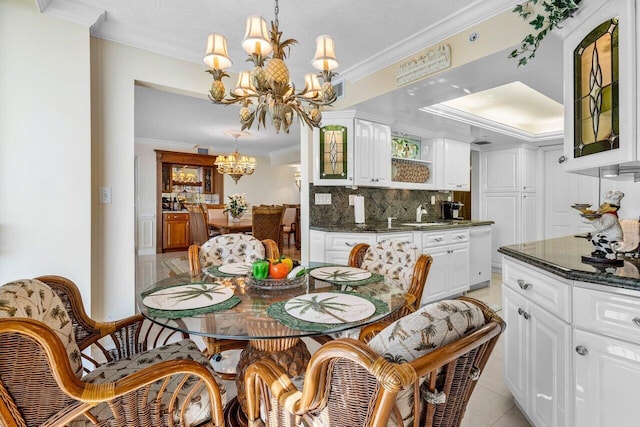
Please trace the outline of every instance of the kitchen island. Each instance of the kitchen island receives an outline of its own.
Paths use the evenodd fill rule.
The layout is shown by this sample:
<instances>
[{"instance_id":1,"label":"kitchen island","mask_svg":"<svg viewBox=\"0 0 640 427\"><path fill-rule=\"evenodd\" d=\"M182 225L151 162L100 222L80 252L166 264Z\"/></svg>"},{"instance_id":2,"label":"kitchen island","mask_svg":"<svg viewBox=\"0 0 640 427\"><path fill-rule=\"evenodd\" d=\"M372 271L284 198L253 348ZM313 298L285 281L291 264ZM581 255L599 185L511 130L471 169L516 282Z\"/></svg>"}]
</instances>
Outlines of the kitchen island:
<instances>
[{"instance_id":1,"label":"kitchen island","mask_svg":"<svg viewBox=\"0 0 640 427\"><path fill-rule=\"evenodd\" d=\"M590 241L583 236L558 238L503 247L498 250L503 254L503 317L508 325L504 335L505 381L516 402L534 426L551 426L597 427L606 426L637 426L640 413L637 397L640 393L640 277L638 260L626 259L623 266L617 268L582 263L581 256L590 254L593 249Z\"/></svg>"},{"instance_id":2,"label":"kitchen island","mask_svg":"<svg viewBox=\"0 0 640 427\"><path fill-rule=\"evenodd\" d=\"M390 225L386 222L378 222L361 225L350 224L314 225L310 226L310 261L343 265L347 263L350 251L358 243L374 244L383 240L392 239L412 242L417 248L419 253L428 254L434 259L427 280L421 303L424 304L464 293L470 289L489 285L491 277L491 221L445 220L436 220L432 222L426 221L420 224L395 222Z\"/></svg>"}]
</instances>

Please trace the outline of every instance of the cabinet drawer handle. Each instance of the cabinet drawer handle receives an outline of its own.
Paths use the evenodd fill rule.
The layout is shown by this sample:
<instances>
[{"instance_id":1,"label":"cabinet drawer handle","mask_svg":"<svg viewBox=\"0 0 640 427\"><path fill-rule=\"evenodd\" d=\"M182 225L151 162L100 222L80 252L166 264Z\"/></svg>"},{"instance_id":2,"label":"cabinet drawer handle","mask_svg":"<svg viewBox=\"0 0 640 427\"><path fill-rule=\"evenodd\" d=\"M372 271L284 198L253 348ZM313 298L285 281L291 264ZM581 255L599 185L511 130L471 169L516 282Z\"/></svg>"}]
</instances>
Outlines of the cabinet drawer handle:
<instances>
[{"instance_id":1,"label":"cabinet drawer handle","mask_svg":"<svg viewBox=\"0 0 640 427\"><path fill-rule=\"evenodd\" d=\"M518 314L521 315L527 320L531 317L530 316L527 312L520 308L518 308Z\"/></svg>"},{"instance_id":2,"label":"cabinet drawer handle","mask_svg":"<svg viewBox=\"0 0 640 427\"><path fill-rule=\"evenodd\" d=\"M345 245L351 247L355 246L356 244L357 243L353 243L345 242Z\"/></svg>"},{"instance_id":3,"label":"cabinet drawer handle","mask_svg":"<svg viewBox=\"0 0 640 427\"><path fill-rule=\"evenodd\" d=\"M433 239L437 242L440 242L444 239L440 237L438 237Z\"/></svg>"},{"instance_id":4,"label":"cabinet drawer handle","mask_svg":"<svg viewBox=\"0 0 640 427\"><path fill-rule=\"evenodd\" d=\"M588 354L588 350L586 347L579 345L581 346L577 346L576 349L575 349L578 354L582 356L586 356Z\"/></svg>"},{"instance_id":5,"label":"cabinet drawer handle","mask_svg":"<svg viewBox=\"0 0 640 427\"><path fill-rule=\"evenodd\" d=\"M526 282L522 279L518 279L517 282L519 286L522 290L526 290L530 287L533 286L529 283L524 283Z\"/></svg>"},{"instance_id":6,"label":"cabinet drawer handle","mask_svg":"<svg viewBox=\"0 0 640 427\"><path fill-rule=\"evenodd\" d=\"M640 327L640 318L638 317L636 317L632 319L632 321L636 326Z\"/></svg>"}]
</instances>

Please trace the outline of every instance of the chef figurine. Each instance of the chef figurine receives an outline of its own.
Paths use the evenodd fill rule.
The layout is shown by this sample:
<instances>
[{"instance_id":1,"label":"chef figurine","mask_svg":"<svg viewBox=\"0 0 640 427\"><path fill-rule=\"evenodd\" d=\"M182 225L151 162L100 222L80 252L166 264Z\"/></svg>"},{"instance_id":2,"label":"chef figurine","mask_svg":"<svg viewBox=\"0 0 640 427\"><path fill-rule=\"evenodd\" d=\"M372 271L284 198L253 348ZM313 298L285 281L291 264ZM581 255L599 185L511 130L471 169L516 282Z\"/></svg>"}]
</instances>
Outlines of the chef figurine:
<instances>
[{"instance_id":1,"label":"chef figurine","mask_svg":"<svg viewBox=\"0 0 640 427\"><path fill-rule=\"evenodd\" d=\"M586 209L580 210L585 214L601 214L594 218L587 218L596 230L596 234L592 237L591 242L595 246L595 250L591 255L597 259L604 259L613 261L617 259L615 248L623 239L622 229L619 222L617 212L620 207L620 200L624 197L624 193L612 190L604 193L604 201L596 212Z\"/></svg>"}]
</instances>

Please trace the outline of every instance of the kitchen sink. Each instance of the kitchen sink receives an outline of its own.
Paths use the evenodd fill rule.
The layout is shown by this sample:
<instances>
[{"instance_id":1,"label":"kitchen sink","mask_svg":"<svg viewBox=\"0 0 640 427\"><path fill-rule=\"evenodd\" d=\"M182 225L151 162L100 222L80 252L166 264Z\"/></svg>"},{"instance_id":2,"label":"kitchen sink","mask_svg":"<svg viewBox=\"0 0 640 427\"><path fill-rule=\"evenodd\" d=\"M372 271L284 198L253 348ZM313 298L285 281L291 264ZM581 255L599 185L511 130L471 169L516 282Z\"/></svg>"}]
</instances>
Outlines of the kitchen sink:
<instances>
[{"instance_id":1,"label":"kitchen sink","mask_svg":"<svg viewBox=\"0 0 640 427\"><path fill-rule=\"evenodd\" d=\"M448 223L440 222L415 222L411 223L403 223L400 225L408 226L419 227L432 226L441 225L445 225Z\"/></svg>"}]
</instances>

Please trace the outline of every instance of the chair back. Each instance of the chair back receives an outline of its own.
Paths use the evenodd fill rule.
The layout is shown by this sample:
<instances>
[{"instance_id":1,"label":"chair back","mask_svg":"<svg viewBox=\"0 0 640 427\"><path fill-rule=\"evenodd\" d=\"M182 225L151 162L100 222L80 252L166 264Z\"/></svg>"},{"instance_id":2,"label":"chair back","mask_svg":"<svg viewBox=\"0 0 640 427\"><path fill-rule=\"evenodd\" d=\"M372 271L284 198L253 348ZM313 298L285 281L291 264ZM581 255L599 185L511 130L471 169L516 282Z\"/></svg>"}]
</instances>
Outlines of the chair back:
<instances>
[{"instance_id":1,"label":"chair back","mask_svg":"<svg viewBox=\"0 0 640 427\"><path fill-rule=\"evenodd\" d=\"M262 407L270 408L267 425L294 425L301 418L309 425L340 427L365 426L370 427L395 426L459 426L472 391L505 325L495 312L479 301L463 297L457 299L430 304L388 326L368 344L348 338L331 341L323 345L312 357L307 368L302 391L298 392L287 376L281 372L269 361L260 361L249 367L245 382L247 386L247 414L250 420L256 420Z\"/></svg>"},{"instance_id":2,"label":"chair back","mask_svg":"<svg viewBox=\"0 0 640 427\"><path fill-rule=\"evenodd\" d=\"M621 219L620 223L623 234L623 242L615 249L619 252L626 253L640 251L640 221L635 219L631 220L627 219Z\"/></svg>"},{"instance_id":3,"label":"chair back","mask_svg":"<svg viewBox=\"0 0 640 427\"><path fill-rule=\"evenodd\" d=\"M189 223L191 238L191 244L201 245L209 239L209 234L207 220L207 213L203 205L197 204L187 204L185 206L189 214Z\"/></svg>"},{"instance_id":4,"label":"chair back","mask_svg":"<svg viewBox=\"0 0 640 427\"><path fill-rule=\"evenodd\" d=\"M282 218L282 225L285 227L289 227L289 230L294 227L292 226L295 222L296 218L296 206L292 205L285 205L285 209L284 214Z\"/></svg>"},{"instance_id":5,"label":"chair back","mask_svg":"<svg viewBox=\"0 0 640 427\"><path fill-rule=\"evenodd\" d=\"M398 312L393 315L389 320L393 321L419 308L428 274L433 260L430 255L419 254L416 246L409 242L389 239L381 241L374 245L358 244L351 250L349 258L349 265L362 268L385 276L397 282L405 290L409 303Z\"/></svg>"},{"instance_id":6,"label":"chair back","mask_svg":"<svg viewBox=\"0 0 640 427\"><path fill-rule=\"evenodd\" d=\"M207 213L208 221L219 220L226 220L228 214L224 213L225 205L223 204L206 204Z\"/></svg>"},{"instance_id":7,"label":"chair back","mask_svg":"<svg viewBox=\"0 0 640 427\"><path fill-rule=\"evenodd\" d=\"M231 233L214 237L205 242L200 249L199 254L200 263L201 267L216 266L232 263L243 262L253 262L257 260L265 258L266 254L264 244L259 240L252 236L244 234L235 234Z\"/></svg>"},{"instance_id":8,"label":"chair back","mask_svg":"<svg viewBox=\"0 0 640 427\"><path fill-rule=\"evenodd\" d=\"M47 285L37 280L28 280L24 279L8 283L0 287L0 373L0 425L11 425L18 420L22 419L25 425L40 425L74 401L61 390L52 373L46 351L37 341L24 334L11 332L10 324L17 320L37 321L51 337L57 336L62 350L58 356L67 355L70 368L79 379L82 374L82 368L80 352L74 338L72 324L61 300ZM2 417L11 412L13 416L9 421Z\"/></svg>"},{"instance_id":9,"label":"chair back","mask_svg":"<svg viewBox=\"0 0 640 427\"><path fill-rule=\"evenodd\" d=\"M284 208L280 206L269 207L265 206L258 206L253 208L252 217L252 235L259 240L270 239L278 243L278 248L282 250L282 228L281 226L284 213Z\"/></svg>"}]
</instances>

